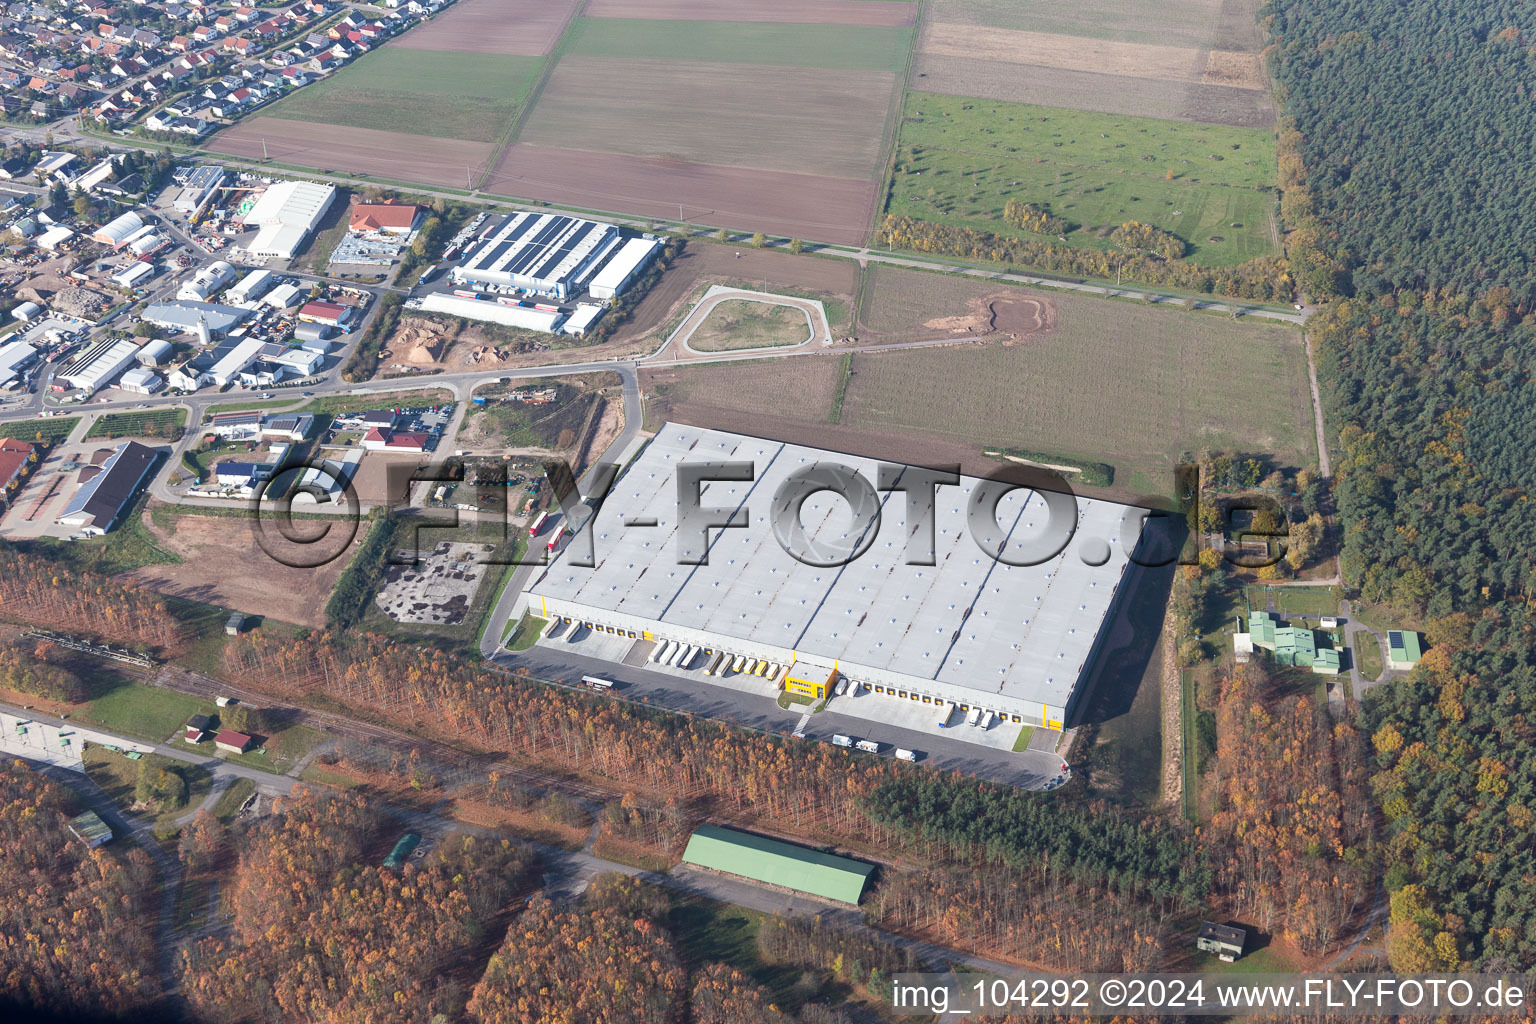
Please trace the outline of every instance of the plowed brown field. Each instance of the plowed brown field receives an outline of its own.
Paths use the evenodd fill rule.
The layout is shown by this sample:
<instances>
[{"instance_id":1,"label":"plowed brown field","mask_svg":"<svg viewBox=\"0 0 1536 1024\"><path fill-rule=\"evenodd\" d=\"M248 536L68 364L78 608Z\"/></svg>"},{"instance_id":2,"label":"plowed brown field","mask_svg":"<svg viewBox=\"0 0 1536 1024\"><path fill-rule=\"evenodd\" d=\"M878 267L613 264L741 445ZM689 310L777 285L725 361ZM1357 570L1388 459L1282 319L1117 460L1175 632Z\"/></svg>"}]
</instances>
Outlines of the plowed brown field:
<instances>
[{"instance_id":1,"label":"plowed brown field","mask_svg":"<svg viewBox=\"0 0 1536 1024\"><path fill-rule=\"evenodd\" d=\"M404 34L391 44L403 48L472 53L541 56L550 52L576 7L576 0L460 0L446 12Z\"/></svg>"},{"instance_id":2,"label":"plowed brown field","mask_svg":"<svg viewBox=\"0 0 1536 1024\"><path fill-rule=\"evenodd\" d=\"M678 218L681 203L683 218L698 223L730 226L846 244L858 244L863 240L879 190L872 180L777 172L706 164L674 159L648 158L519 144L508 147L484 188L494 194L653 217Z\"/></svg>"},{"instance_id":3,"label":"plowed brown field","mask_svg":"<svg viewBox=\"0 0 1536 1024\"><path fill-rule=\"evenodd\" d=\"M913 24L918 4L885 0L590 0L584 12L587 17L665 20L716 20L738 22L768 22L900 27Z\"/></svg>"},{"instance_id":4,"label":"plowed brown field","mask_svg":"<svg viewBox=\"0 0 1536 1024\"><path fill-rule=\"evenodd\" d=\"M822 69L809 74L805 69L722 63L569 56L562 59L549 78L517 139L522 144L670 158L699 163L850 178L875 176L895 78L890 72Z\"/></svg>"},{"instance_id":5,"label":"plowed brown field","mask_svg":"<svg viewBox=\"0 0 1536 1024\"><path fill-rule=\"evenodd\" d=\"M465 186L467 170L476 176L483 172L495 149L490 144L265 117L249 118L213 137L207 145L212 151L249 159L262 159L264 151L272 162L365 174L381 178L460 187Z\"/></svg>"}]
</instances>

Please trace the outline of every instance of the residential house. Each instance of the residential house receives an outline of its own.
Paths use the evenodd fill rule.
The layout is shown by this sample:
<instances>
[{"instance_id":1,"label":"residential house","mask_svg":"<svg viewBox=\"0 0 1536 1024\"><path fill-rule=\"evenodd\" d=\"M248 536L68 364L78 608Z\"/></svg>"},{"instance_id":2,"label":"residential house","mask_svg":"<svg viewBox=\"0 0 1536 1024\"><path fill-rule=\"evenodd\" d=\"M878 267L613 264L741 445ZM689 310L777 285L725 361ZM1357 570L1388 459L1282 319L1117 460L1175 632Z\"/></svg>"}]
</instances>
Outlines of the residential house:
<instances>
[{"instance_id":1,"label":"residential house","mask_svg":"<svg viewBox=\"0 0 1536 1024\"><path fill-rule=\"evenodd\" d=\"M1223 962L1233 962L1242 955L1246 939L1246 931L1241 928L1225 925L1218 925L1204 920L1200 925L1196 941L1197 949L1217 955Z\"/></svg>"}]
</instances>

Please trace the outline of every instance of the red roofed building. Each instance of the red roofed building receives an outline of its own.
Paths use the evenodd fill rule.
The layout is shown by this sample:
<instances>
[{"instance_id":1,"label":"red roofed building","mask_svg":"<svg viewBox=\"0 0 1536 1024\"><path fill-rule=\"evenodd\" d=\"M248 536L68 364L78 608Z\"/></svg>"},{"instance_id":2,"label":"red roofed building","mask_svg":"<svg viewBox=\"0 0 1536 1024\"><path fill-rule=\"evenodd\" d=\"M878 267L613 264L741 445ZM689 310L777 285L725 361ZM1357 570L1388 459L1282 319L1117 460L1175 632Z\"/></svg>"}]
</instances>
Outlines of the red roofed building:
<instances>
[{"instance_id":1,"label":"red roofed building","mask_svg":"<svg viewBox=\"0 0 1536 1024\"><path fill-rule=\"evenodd\" d=\"M386 203L357 203L352 209L349 227L352 232L372 232L392 234L407 234L414 230L423 208L412 204Z\"/></svg>"},{"instance_id":2,"label":"red roofed building","mask_svg":"<svg viewBox=\"0 0 1536 1024\"><path fill-rule=\"evenodd\" d=\"M420 432L398 432L386 427L373 427L365 434L360 443L365 450L417 454L424 453L431 439L431 435Z\"/></svg>"},{"instance_id":3,"label":"red roofed building","mask_svg":"<svg viewBox=\"0 0 1536 1024\"><path fill-rule=\"evenodd\" d=\"M226 729L219 732L215 738L216 749L230 753L244 753L249 749L253 741L251 736L231 730Z\"/></svg>"},{"instance_id":4,"label":"red roofed building","mask_svg":"<svg viewBox=\"0 0 1536 1024\"><path fill-rule=\"evenodd\" d=\"M7 489L21 475L28 463L35 449L31 444L10 438L0 439L0 489Z\"/></svg>"},{"instance_id":5,"label":"red roofed building","mask_svg":"<svg viewBox=\"0 0 1536 1024\"><path fill-rule=\"evenodd\" d=\"M316 300L307 303L299 309L298 318L303 321L334 326L340 326L350 319L353 308L328 301Z\"/></svg>"}]
</instances>

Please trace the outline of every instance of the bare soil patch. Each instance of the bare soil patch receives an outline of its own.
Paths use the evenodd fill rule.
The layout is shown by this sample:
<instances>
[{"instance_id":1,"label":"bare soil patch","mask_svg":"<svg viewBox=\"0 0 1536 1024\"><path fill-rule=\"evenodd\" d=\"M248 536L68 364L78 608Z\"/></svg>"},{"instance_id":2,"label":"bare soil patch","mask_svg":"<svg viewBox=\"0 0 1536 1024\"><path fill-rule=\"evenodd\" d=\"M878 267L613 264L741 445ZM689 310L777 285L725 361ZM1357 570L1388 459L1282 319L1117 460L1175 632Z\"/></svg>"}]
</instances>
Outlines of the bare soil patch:
<instances>
[{"instance_id":1,"label":"bare soil patch","mask_svg":"<svg viewBox=\"0 0 1536 1024\"><path fill-rule=\"evenodd\" d=\"M242 517L188 514L178 517L171 529L156 527L147 511L142 522L159 543L184 559L180 565L146 565L123 575L154 591L313 628L322 628L326 623L324 609L336 582L365 536L361 528L348 540L351 529L340 524L309 520L293 520L294 530L307 536L329 527L326 541L308 547L287 544L269 520L265 539L278 557L301 555L308 560L334 551L334 558L317 568L295 568L277 560L258 543L255 523Z\"/></svg>"},{"instance_id":2,"label":"bare soil patch","mask_svg":"<svg viewBox=\"0 0 1536 1024\"><path fill-rule=\"evenodd\" d=\"M550 53L577 6L576 0L458 0L448 11L409 31L390 44L401 48L470 53L540 56Z\"/></svg>"},{"instance_id":3,"label":"bare soil patch","mask_svg":"<svg viewBox=\"0 0 1536 1024\"><path fill-rule=\"evenodd\" d=\"M1048 333L1055 328L1057 306L1049 296L1022 288L1002 287L987 281L963 280L875 264L870 270L858 319L858 335L860 342L892 342L940 337L943 331L957 337L993 338L1014 341Z\"/></svg>"},{"instance_id":4,"label":"bare soil patch","mask_svg":"<svg viewBox=\"0 0 1536 1024\"><path fill-rule=\"evenodd\" d=\"M535 332L500 331L493 326L461 321L448 317L411 313L403 317L381 349L381 359L375 379L405 375L474 370L491 370L527 365L530 360L547 360L551 336Z\"/></svg>"},{"instance_id":5,"label":"bare soil patch","mask_svg":"<svg viewBox=\"0 0 1536 1024\"><path fill-rule=\"evenodd\" d=\"M586 17L667 20L716 20L738 22L770 22L900 27L913 24L918 4L885 0L590 0L584 12Z\"/></svg>"},{"instance_id":6,"label":"bare soil patch","mask_svg":"<svg viewBox=\"0 0 1536 1024\"><path fill-rule=\"evenodd\" d=\"M736 430L712 419L736 417L733 422L753 422L755 417L824 425L832 410L838 385L838 358L830 355L811 356L725 364L701 364L685 368L641 369L641 385L647 397L647 426L670 420ZM743 431L761 436L775 436L758 429Z\"/></svg>"},{"instance_id":7,"label":"bare soil patch","mask_svg":"<svg viewBox=\"0 0 1536 1024\"><path fill-rule=\"evenodd\" d=\"M484 189L491 193L643 216L675 218L681 214L691 222L859 245L866 235L879 190L873 180L794 173L705 164L664 157L646 158L518 143L507 148Z\"/></svg>"},{"instance_id":8,"label":"bare soil patch","mask_svg":"<svg viewBox=\"0 0 1536 1024\"><path fill-rule=\"evenodd\" d=\"M429 462L431 455L389 455L379 452L371 452L364 456L351 482L364 509L376 505L403 502L408 497L409 483L415 469Z\"/></svg>"},{"instance_id":9,"label":"bare soil patch","mask_svg":"<svg viewBox=\"0 0 1536 1024\"><path fill-rule=\"evenodd\" d=\"M1266 93L1201 84L1190 81L1163 81L959 57L917 54L913 87L918 91L1162 119L1195 121L1244 127L1269 127L1275 118Z\"/></svg>"},{"instance_id":10,"label":"bare soil patch","mask_svg":"<svg viewBox=\"0 0 1536 1024\"><path fill-rule=\"evenodd\" d=\"M1065 70L1179 82L1200 82L1214 72L1222 77L1210 83L1264 90L1261 61L1258 55L1141 43L1133 43L1040 32L1012 30L939 22L926 27L920 49L927 54L1049 67Z\"/></svg>"},{"instance_id":11,"label":"bare soil patch","mask_svg":"<svg viewBox=\"0 0 1536 1024\"><path fill-rule=\"evenodd\" d=\"M1206 68L1201 77L1201 84L1260 91L1267 91L1267 84L1261 57L1255 54L1216 50L1211 50L1209 54Z\"/></svg>"},{"instance_id":12,"label":"bare soil patch","mask_svg":"<svg viewBox=\"0 0 1536 1024\"><path fill-rule=\"evenodd\" d=\"M264 149L271 162L430 184L464 187L467 172L477 177L483 172L494 152L492 144L265 117L249 118L213 137L207 145L213 151L252 160L262 160Z\"/></svg>"},{"instance_id":13,"label":"bare soil patch","mask_svg":"<svg viewBox=\"0 0 1536 1024\"><path fill-rule=\"evenodd\" d=\"M559 146L763 170L854 178L873 177L879 159L883 129L896 80L890 72L821 69L809 74L803 69L741 64L567 56L556 66L519 135L519 142L535 146Z\"/></svg>"}]
</instances>

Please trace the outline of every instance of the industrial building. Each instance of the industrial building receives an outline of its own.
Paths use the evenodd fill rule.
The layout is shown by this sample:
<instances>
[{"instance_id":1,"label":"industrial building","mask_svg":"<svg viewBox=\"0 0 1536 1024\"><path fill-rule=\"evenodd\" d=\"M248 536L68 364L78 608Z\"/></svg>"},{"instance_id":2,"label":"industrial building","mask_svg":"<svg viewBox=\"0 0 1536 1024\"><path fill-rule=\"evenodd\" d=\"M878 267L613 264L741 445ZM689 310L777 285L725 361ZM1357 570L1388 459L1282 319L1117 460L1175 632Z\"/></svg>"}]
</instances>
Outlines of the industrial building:
<instances>
[{"instance_id":1,"label":"industrial building","mask_svg":"<svg viewBox=\"0 0 1536 1024\"><path fill-rule=\"evenodd\" d=\"M227 172L221 167L210 165L202 165L179 169L174 178L182 186L171 204L175 210L193 219L201 214L227 176Z\"/></svg>"},{"instance_id":2,"label":"industrial building","mask_svg":"<svg viewBox=\"0 0 1536 1024\"><path fill-rule=\"evenodd\" d=\"M91 393L105 386L121 372L134 364L139 349L136 343L127 339L115 339L108 337L86 347L57 373L55 379L69 386Z\"/></svg>"},{"instance_id":3,"label":"industrial building","mask_svg":"<svg viewBox=\"0 0 1536 1024\"><path fill-rule=\"evenodd\" d=\"M215 385L223 387L237 379L238 375L253 363L258 357L266 342L259 338L245 338L236 342L226 350L216 354L216 361L207 373Z\"/></svg>"},{"instance_id":4,"label":"industrial building","mask_svg":"<svg viewBox=\"0 0 1536 1024\"><path fill-rule=\"evenodd\" d=\"M25 371L38 360L38 351L33 345L22 341L11 341L0 346L0 388L10 388L20 383Z\"/></svg>"},{"instance_id":5,"label":"industrial building","mask_svg":"<svg viewBox=\"0 0 1536 1024\"><path fill-rule=\"evenodd\" d=\"M177 301L150 304L144 310L143 319L158 326L181 333L197 334L201 342L205 333L210 338L221 336L246 319L251 314L248 310L235 306L195 301Z\"/></svg>"},{"instance_id":6,"label":"industrial building","mask_svg":"<svg viewBox=\"0 0 1536 1024\"><path fill-rule=\"evenodd\" d=\"M438 312L469 319L486 321L529 330L553 333L564 318L564 313L460 297L440 292L433 292L422 298L420 308L430 312Z\"/></svg>"},{"instance_id":7,"label":"industrial building","mask_svg":"<svg viewBox=\"0 0 1536 1024\"><path fill-rule=\"evenodd\" d=\"M164 380L148 368L141 365L131 368L123 373L117 385L121 390L143 394L154 394L166 386Z\"/></svg>"},{"instance_id":8,"label":"industrial building","mask_svg":"<svg viewBox=\"0 0 1536 1024\"><path fill-rule=\"evenodd\" d=\"M101 244L117 248L125 244L130 238L143 231L146 226L141 218L136 213L128 212L120 215L101 227L92 235L92 239Z\"/></svg>"},{"instance_id":9,"label":"industrial building","mask_svg":"<svg viewBox=\"0 0 1536 1024\"><path fill-rule=\"evenodd\" d=\"M967 508L979 479L935 488L934 565L909 565L905 500L899 491L874 492L880 465L876 460L669 422L625 471L598 512L578 530L592 534L597 567L575 567L558 557L530 581L524 595L529 611L635 639L693 645L712 654L767 662L779 687L821 698L841 676L862 696L934 706L936 723L956 709L992 712L1006 721L1062 730L1087 677L1139 535L1142 510L1096 499L1050 496L1025 488L1010 489L996 504L997 533L1005 556L1062 535L1062 503L1076 511L1076 526L1060 550L1035 555L1036 565L1013 565L993 557L973 536ZM867 545L860 557L830 569L807 564L784 551L768 518L777 492L791 473L821 465L855 468L871 488L854 515L839 495L815 493L799 509L806 536L824 551ZM712 481L702 488L702 506L746 510L748 527L712 530L705 550L696 531L678 531L678 466L723 461L751 462L756 469L751 482ZM679 564L686 557L708 556L706 565ZM624 526L627 521L655 522L646 528Z\"/></svg>"},{"instance_id":10,"label":"industrial building","mask_svg":"<svg viewBox=\"0 0 1536 1024\"><path fill-rule=\"evenodd\" d=\"M163 364L173 352L173 347L169 342L162 340L152 340L142 346L136 356L139 363L145 366L158 366Z\"/></svg>"},{"instance_id":11,"label":"industrial building","mask_svg":"<svg viewBox=\"0 0 1536 1024\"><path fill-rule=\"evenodd\" d=\"M152 263L135 260L111 277L112 282L124 288L135 288L154 275L156 269Z\"/></svg>"},{"instance_id":12,"label":"industrial building","mask_svg":"<svg viewBox=\"0 0 1536 1024\"><path fill-rule=\"evenodd\" d=\"M660 249L660 242L650 238L635 238L627 241L612 258L593 276L589 288L592 297L598 299L611 299L622 293L645 268Z\"/></svg>"},{"instance_id":13,"label":"industrial building","mask_svg":"<svg viewBox=\"0 0 1536 1024\"><path fill-rule=\"evenodd\" d=\"M250 272L230 289L229 298L232 302L243 303L258 299L273 287L276 281L271 272L264 269L258 269Z\"/></svg>"},{"instance_id":14,"label":"industrial building","mask_svg":"<svg viewBox=\"0 0 1536 1024\"><path fill-rule=\"evenodd\" d=\"M350 323L357 311L355 307L321 300L315 300L307 303L301 307L297 315L300 321L334 327L343 328Z\"/></svg>"},{"instance_id":15,"label":"industrial building","mask_svg":"<svg viewBox=\"0 0 1536 1024\"><path fill-rule=\"evenodd\" d=\"M280 181L268 187L244 218L245 225L259 228L257 236L247 247L247 251L256 256L290 259L307 241L324 216L336 194L335 186L303 181Z\"/></svg>"},{"instance_id":16,"label":"industrial building","mask_svg":"<svg viewBox=\"0 0 1536 1024\"><path fill-rule=\"evenodd\" d=\"M178 300L187 301L204 301L236 280L237 275L232 265L219 259L202 268L192 278L181 285L177 293Z\"/></svg>"},{"instance_id":17,"label":"industrial building","mask_svg":"<svg viewBox=\"0 0 1536 1024\"><path fill-rule=\"evenodd\" d=\"M80 470L80 486L57 521L63 525L79 527L87 534L100 535L110 530L132 502L139 488L148 476L157 458L155 450L130 440L112 449L103 449L91 463Z\"/></svg>"},{"instance_id":18,"label":"industrial building","mask_svg":"<svg viewBox=\"0 0 1536 1024\"><path fill-rule=\"evenodd\" d=\"M604 306L593 304L579 304L576 309L560 326L561 333L571 336L580 336L585 334L603 315L606 311Z\"/></svg>"},{"instance_id":19,"label":"industrial building","mask_svg":"<svg viewBox=\"0 0 1536 1024\"><path fill-rule=\"evenodd\" d=\"M857 905L875 868L873 864L730 828L703 824L690 837L682 859L684 863L843 903Z\"/></svg>"},{"instance_id":20,"label":"industrial building","mask_svg":"<svg viewBox=\"0 0 1536 1024\"><path fill-rule=\"evenodd\" d=\"M558 214L517 213L493 224L470 243L459 265L451 271L454 283L506 291L518 290L565 299L579 293L582 285L594 266L618 243L619 233L615 226Z\"/></svg>"}]
</instances>

